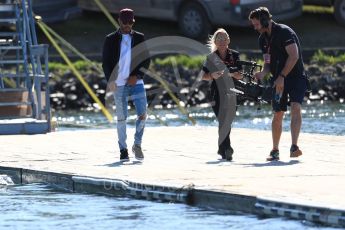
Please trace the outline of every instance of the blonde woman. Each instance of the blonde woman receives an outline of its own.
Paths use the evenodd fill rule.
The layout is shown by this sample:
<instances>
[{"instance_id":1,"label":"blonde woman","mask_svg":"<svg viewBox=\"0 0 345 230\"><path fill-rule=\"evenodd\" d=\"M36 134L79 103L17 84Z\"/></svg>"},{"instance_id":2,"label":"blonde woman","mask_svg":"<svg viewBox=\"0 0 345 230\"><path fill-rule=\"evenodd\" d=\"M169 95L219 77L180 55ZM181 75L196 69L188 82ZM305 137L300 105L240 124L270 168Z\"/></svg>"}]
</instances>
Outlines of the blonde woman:
<instances>
[{"instance_id":1,"label":"blonde woman","mask_svg":"<svg viewBox=\"0 0 345 230\"><path fill-rule=\"evenodd\" d=\"M239 60L239 53L236 51L229 48L230 42L230 38L227 32L221 28L216 31L210 38L208 43L211 53L207 57L202 69L202 79L205 80L211 81L209 99L211 100L212 108L217 118L219 124L218 135L218 154L224 159L231 161L234 150L231 146L230 141L230 134L232 122L236 113L236 94L230 90L234 87L233 79L238 80L242 78L240 71L243 67L236 62Z\"/></svg>"}]
</instances>

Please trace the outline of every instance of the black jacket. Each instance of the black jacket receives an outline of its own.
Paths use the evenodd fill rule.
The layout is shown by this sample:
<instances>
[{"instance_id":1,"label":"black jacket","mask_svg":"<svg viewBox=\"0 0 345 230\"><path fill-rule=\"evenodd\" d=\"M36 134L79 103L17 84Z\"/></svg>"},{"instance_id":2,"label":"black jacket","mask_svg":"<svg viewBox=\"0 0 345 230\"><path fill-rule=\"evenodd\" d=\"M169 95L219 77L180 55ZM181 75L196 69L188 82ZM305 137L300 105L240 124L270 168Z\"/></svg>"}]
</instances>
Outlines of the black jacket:
<instances>
[{"instance_id":1,"label":"black jacket","mask_svg":"<svg viewBox=\"0 0 345 230\"><path fill-rule=\"evenodd\" d=\"M114 70L116 74L118 70L118 64L120 56L120 52L122 36L120 30L118 30L106 36L105 41L103 47L102 61L102 65L105 76L108 81L113 71ZM145 46L141 48L133 55L133 48L139 44L145 41L144 34L140 33L136 31L132 30L131 34L132 38L132 45L131 43L132 51L132 58L131 62L130 75L136 75L139 79L143 79L144 73L140 71L140 67L141 68L149 69L148 68L150 64L149 52ZM115 71L114 68L117 67Z\"/></svg>"}]
</instances>

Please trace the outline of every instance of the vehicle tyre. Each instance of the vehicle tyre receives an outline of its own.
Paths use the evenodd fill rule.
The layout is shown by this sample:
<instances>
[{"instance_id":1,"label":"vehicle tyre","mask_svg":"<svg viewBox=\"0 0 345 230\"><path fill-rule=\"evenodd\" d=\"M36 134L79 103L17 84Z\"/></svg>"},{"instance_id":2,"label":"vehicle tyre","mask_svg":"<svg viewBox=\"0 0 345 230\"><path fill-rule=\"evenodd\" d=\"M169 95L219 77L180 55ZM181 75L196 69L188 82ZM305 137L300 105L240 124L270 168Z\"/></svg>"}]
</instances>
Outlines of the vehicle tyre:
<instances>
[{"instance_id":1,"label":"vehicle tyre","mask_svg":"<svg viewBox=\"0 0 345 230\"><path fill-rule=\"evenodd\" d=\"M345 26L345 0L335 0L334 7L334 13L335 17L338 22L339 23L344 26Z\"/></svg>"},{"instance_id":2,"label":"vehicle tyre","mask_svg":"<svg viewBox=\"0 0 345 230\"><path fill-rule=\"evenodd\" d=\"M186 35L186 36L191 38L198 39L206 38L211 30L211 24L205 11L199 4L193 3L187 3L186 5L182 6L182 7L179 13L178 24L179 22L179 28L182 34Z\"/></svg>"}]
</instances>

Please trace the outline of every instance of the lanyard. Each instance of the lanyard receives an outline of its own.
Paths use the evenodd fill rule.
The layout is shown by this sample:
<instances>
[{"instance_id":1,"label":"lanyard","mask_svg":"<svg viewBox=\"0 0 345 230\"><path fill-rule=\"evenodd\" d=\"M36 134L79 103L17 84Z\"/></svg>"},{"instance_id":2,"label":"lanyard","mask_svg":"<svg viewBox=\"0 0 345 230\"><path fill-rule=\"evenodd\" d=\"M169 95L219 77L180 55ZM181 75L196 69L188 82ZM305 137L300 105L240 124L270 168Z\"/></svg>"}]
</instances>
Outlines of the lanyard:
<instances>
[{"instance_id":1,"label":"lanyard","mask_svg":"<svg viewBox=\"0 0 345 230\"><path fill-rule=\"evenodd\" d=\"M268 49L267 47L267 53L270 54L271 45L273 37L273 36L270 37L270 41L268 41L267 35L266 38L265 36L266 40L265 38Z\"/></svg>"},{"instance_id":2,"label":"lanyard","mask_svg":"<svg viewBox=\"0 0 345 230\"><path fill-rule=\"evenodd\" d=\"M268 33L267 36L265 36L266 43L268 47L267 49L267 53L270 54L272 41L273 39L273 31L275 26L273 22L272 24L271 31L270 41L268 41Z\"/></svg>"}]
</instances>

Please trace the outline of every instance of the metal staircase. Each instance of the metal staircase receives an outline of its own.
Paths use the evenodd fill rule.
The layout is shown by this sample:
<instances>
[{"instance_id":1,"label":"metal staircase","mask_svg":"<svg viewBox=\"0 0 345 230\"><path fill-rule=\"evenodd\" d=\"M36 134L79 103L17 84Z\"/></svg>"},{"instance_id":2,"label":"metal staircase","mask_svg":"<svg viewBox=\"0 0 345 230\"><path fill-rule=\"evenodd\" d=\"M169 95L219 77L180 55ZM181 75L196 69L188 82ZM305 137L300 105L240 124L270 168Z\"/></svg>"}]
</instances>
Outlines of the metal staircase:
<instances>
[{"instance_id":1,"label":"metal staircase","mask_svg":"<svg viewBox=\"0 0 345 230\"><path fill-rule=\"evenodd\" d=\"M0 31L0 134L31 134L46 133L50 131L50 108L48 78L48 45L37 43L34 18L33 17L31 0L7 0L6 3L0 3L0 25L4 25L13 29L9 31Z\"/></svg>"}]
</instances>

